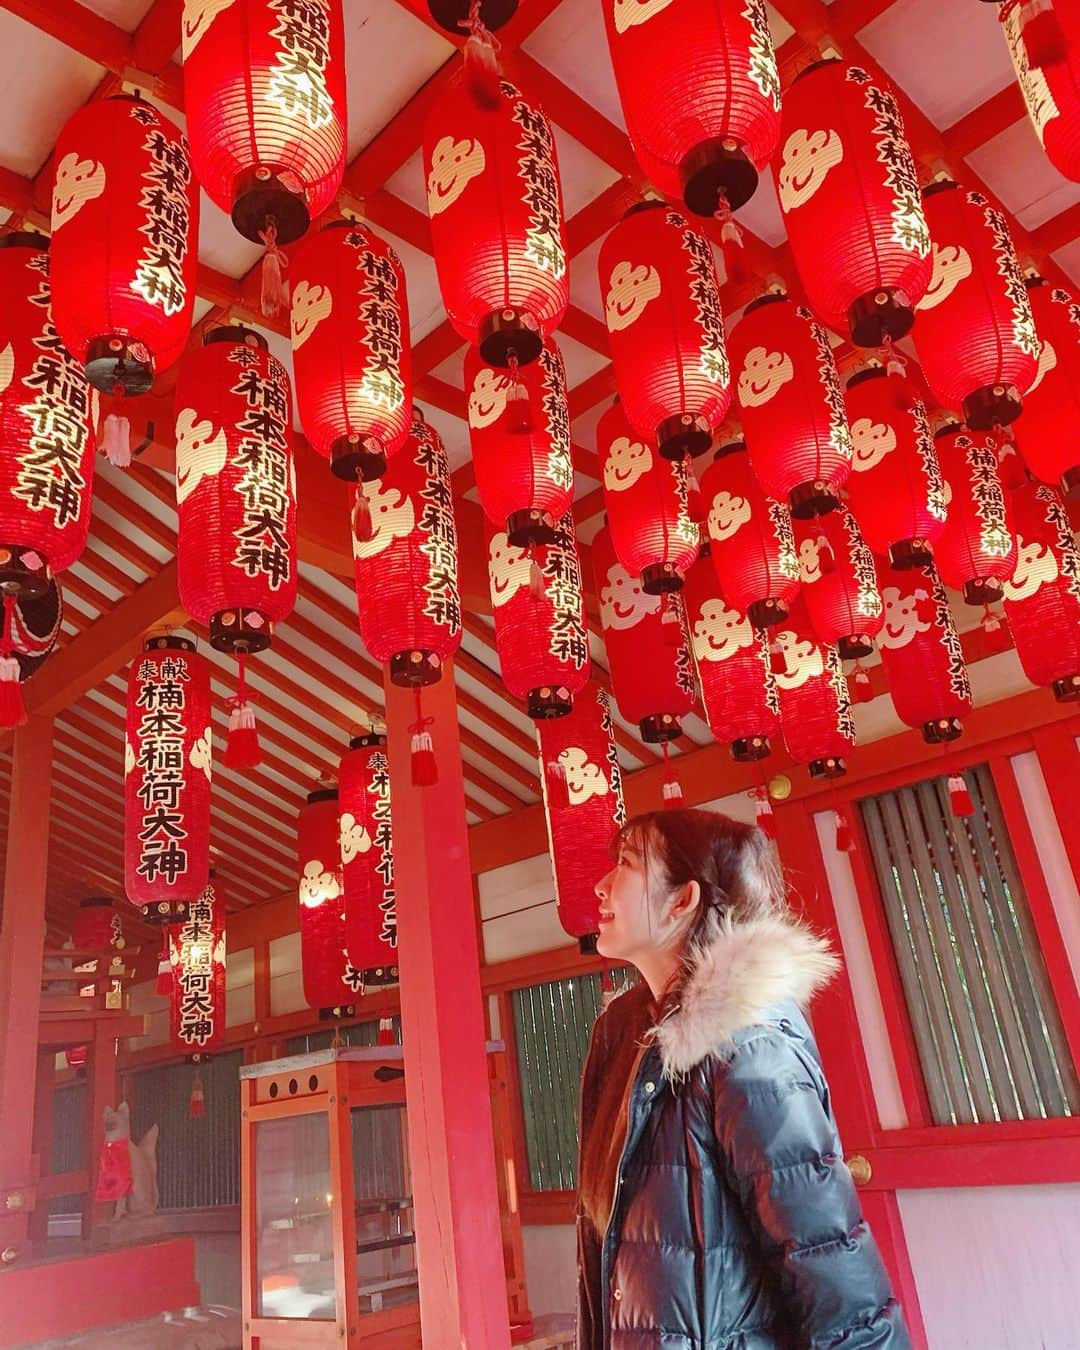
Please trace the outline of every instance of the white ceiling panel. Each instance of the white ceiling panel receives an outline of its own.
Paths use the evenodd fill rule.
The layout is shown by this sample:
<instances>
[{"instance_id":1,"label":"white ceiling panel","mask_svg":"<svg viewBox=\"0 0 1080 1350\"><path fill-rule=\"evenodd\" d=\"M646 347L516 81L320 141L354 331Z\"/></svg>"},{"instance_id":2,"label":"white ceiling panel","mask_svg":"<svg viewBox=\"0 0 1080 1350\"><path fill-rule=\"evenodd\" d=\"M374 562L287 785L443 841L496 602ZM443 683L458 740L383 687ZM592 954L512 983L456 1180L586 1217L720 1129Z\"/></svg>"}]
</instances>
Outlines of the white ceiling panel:
<instances>
[{"instance_id":1,"label":"white ceiling panel","mask_svg":"<svg viewBox=\"0 0 1080 1350\"><path fill-rule=\"evenodd\" d=\"M595 155L556 123L554 129L560 176L563 193L565 218L569 219L607 188L621 177L612 167Z\"/></svg>"},{"instance_id":2,"label":"white ceiling panel","mask_svg":"<svg viewBox=\"0 0 1080 1350\"><path fill-rule=\"evenodd\" d=\"M134 32L142 20L153 6L155 0L78 0L78 5L112 22L127 32ZM60 0L54 0L58 5Z\"/></svg>"},{"instance_id":3,"label":"white ceiling panel","mask_svg":"<svg viewBox=\"0 0 1080 1350\"><path fill-rule=\"evenodd\" d=\"M969 163L1026 229L1033 229L1051 217L1080 200L1080 184L1066 179L1051 163L1042 149L1030 120L1025 116L966 157Z\"/></svg>"},{"instance_id":4,"label":"white ceiling panel","mask_svg":"<svg viewBox=\"0 0 1080 1350\"><path fill-rule=\"evenodd\" d=\"M1053 260L1062 268L1073 282L1080 288L1080 239L1076 239L1055 252L1052 256Z\"/></svg>"},{"instance_id":5,"label":"white ceiling panel","mask_svg":"<svg viewBox=\"0 0 1080 1350\"><path fill-rule=\"evenodd\" d=\"M762 171L756 191L748 203L736 213L736 220L773 248L786 242L786 230L781 213L771 165L766 165Z\"/></svg>"},{"instance_id":6,"label":"white ceiling panel","mask_svg":"<svg viewBox=\"0 0 1080 1350\"><path fill-rule=\"evenodd\" d=\"M523 44L523 49L556 75L571 89L611 121L626 130L608 50L601 5L597 0L564 0Z\"/></svg>"}]
</instances>

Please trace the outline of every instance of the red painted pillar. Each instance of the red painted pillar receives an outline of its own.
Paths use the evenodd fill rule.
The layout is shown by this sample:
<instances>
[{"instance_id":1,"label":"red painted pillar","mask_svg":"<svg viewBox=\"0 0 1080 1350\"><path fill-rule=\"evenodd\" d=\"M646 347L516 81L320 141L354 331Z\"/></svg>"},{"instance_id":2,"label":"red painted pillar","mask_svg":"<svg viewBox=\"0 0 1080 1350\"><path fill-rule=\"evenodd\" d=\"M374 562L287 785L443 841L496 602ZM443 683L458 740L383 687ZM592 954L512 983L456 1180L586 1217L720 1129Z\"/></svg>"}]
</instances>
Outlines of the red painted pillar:
<instances>
[{"instance_id":1,"label":"red painted pillar","mask_svg":"<svg viewBox=\"0 0 1080 1350\"><path fill-rule=\"evenodd\" d=\"M416 788L410 779L410 726L415 717L413 693L386 682L386 700L392 797L402 1022L424 1350L507 1350L510 1343L476 929L453 667L448 663L439 684L424 691L424 714L430 718L440 781L431 787Z\"/></svg>"}]
</instances>

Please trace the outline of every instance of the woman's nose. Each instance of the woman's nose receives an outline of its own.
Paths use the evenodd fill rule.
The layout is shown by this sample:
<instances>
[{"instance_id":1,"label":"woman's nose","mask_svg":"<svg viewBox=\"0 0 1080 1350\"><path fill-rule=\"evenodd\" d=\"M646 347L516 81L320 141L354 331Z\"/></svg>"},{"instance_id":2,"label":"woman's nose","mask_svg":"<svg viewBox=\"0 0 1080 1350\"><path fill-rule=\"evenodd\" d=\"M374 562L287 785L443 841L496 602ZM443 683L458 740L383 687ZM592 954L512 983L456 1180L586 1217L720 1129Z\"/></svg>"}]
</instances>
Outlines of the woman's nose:
<instances>
[{"instance_id":1,"label":"woman's nose","mask_svg":"<svg viewBox=\"0 0 1080 1350\"><path fill-rule=\"evenodd\" d=\"M601 877L599 881L595 884L594 891L598 898L602 900L607 900L610 890L610 880L614 869L610 869L608 873Z\"/></svg>"}]
</instances>

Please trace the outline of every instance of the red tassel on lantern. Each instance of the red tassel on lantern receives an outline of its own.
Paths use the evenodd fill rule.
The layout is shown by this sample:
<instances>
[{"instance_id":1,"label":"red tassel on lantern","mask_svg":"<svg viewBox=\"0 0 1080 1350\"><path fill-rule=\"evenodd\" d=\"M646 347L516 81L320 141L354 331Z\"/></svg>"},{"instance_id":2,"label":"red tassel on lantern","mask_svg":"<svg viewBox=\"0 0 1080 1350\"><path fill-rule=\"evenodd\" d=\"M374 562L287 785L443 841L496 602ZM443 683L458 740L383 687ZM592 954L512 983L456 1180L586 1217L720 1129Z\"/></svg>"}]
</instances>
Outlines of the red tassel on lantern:
<instances>
[{"instance_id":1,"label":"red tassel on lantern","mask_svg":"<svg viewBox=\"0 0 1080 1350\"><path fill-rule=\"evenodd\" d=\"M605 1009L609 1006L616 996L613 974L609 966L605 964L602 969L600 978L601 1000L601 1006Z\"/></svg>"},{"instance_id":2,"label":"red tassel on lantern","mask_svg":"<svg viewBox=\"0 0 1080 1350\"><path fill-rule=\"evenodd\" d=\"M15 654L14 631L16 596L9 590L3 597L3 630L0 636L0 727L11 728L24 724L28 718L20 684L20 666Z\"/></svg>"},{"instance_id":3,"label":"red tassel on lantern","mask_svg":"<svg viewBox=\"0 0 1080 1350\"><path fill-rule=\"evenodd\" d=\"M1008 649L1010 645L1009 631L1003 617L987 606L982 617L981 626L986 639L987 650L993 653L999 653Z\"/></svg>"},{"instance_id":4,"label":"red tassel on lantern","mask_svg":"<svg viewBox=\"0 0 1080 1350\"><path fill-rule=\"evenodd\" d=\"M855 702L864 703L871 701L873 697L872 682L870 672L857 663L852 674L853 697Z\"/></svg>"},{"instance_id":5,"label":"red tassel on lantern","mask_svg":"<svg viewBox=\"0 0 1080 1350\"><path fill-rule=\"evenodd\" d=\"M853 834L850 823L845 813L838 809L835 813L836 832L835 837L835 847L838 852L847 853L854 851Z\"/></svg>"},{"instance_id":6,"label":"red tassel on lantern","mask_svg":"<svg viewBox=\"0 0 1080 1350\"><path fill-rule=\"evenodd\" d=\"M115 467L128 468L131 462L130 429L129 418L111 413L105 417L102 429L101 446L110 464Z\"/></svg>"},{"instance_id":7,"label":"red tassel on lantern","mask_svg":"<svg viewBox=\"0 0 1080 1350\"><path fill-rule=\"evenodd\" d=\"M974 805L964 777L959 773L954 773L949 775L948 784L952 814L957 817L968 817L974 815Z\"/></svg>"},{"instance_id":8,"label":"red tassel on lantern","mask_svg":"<svg viewBox=\"0 0 1080 1350\"><path fill-rule=\"evenodd\" d=\"M396 1044L393 1019L391 1016L380 1016L377 1035L377 1046L391 1046Z\"/></svg>"},{"instance_id":9,"label":"red tassel on lantern","mask_svg":"<svg viewBox=\"0 0 1080 1350\"><path fill-rule=\"evenodd\" d=\"M196 1068L189 1099L188 1114L190 1118L201 1118L205 1116L205 1095L200 1071Z\"/></svg>"},{"instance_id":10,"label":"red tassel on lantern","mask_svg":"<svg viewBox=\"0 0 1080 1350\"><path fill-rule=\"evenodd\" d=\"M558 759L545 763L545 778L548 808L552 810L569 808L570 802L566 769Z\"/></svg>"},{"instance_id":11,"label":"red tassel on lantern","mask_svg":"<svg viewBox=\"0 0 1080 1350\"><path fill-rule=\"evenodd\" d=\"M172 960L168 930L167 927L163 932L163 940L162 951L159 957L155 987L155 991L158 996L169 997L173 989Z\"/></svg>"},{"instance_id":12,"label":"red tassel on lantern","mask_svg":"<svg viewBox=\"0 0 1080 1350\"><path fill-rule=\"evenodd\" d=\"M432 724L434 719L423 715L421 689L418 685L415 689L416 721L408 727L411 734L411 776L414 786L423 787L432 786L438 782L438 772L432 737L427 727Z\"/></svg>"},{"instance_id":13,"label":"red tassel on lantern","mask_svg":"<svg viewBox=\"0 0 1080 1350\"><path fill-rule=\"evenodd\" d=\"M750 794L755 804L755 825L770 839L775 839L775 815L768 789L764 784L751 790Z\"/></svg>"},{"instance_id":14,"label":"red tassel on lantern","mask_svg":"<svg viewBox=\"0 0 1080 1350\"><path fill-rule=\"evenodd\" d=\"M662 787L663 806L665 810L681 809L684 805L682 789L670 761L670 743L666 741L662 745L664 765L664 777Z\"/></svg>"},{"instance_id":15,"label":"red tassel on lantern","mask_svg":"<svg viewBox=\"0 0 1080 1350\"><path fill-rule=\"evenodd\" d=\"M246 652L241 649L238 653L239 676L236 696L230 701L230 716L224 762L227 767L234 769L246 769L255 767L262 761L254 710L246 684Z\"/></svg>"}]
</instances>

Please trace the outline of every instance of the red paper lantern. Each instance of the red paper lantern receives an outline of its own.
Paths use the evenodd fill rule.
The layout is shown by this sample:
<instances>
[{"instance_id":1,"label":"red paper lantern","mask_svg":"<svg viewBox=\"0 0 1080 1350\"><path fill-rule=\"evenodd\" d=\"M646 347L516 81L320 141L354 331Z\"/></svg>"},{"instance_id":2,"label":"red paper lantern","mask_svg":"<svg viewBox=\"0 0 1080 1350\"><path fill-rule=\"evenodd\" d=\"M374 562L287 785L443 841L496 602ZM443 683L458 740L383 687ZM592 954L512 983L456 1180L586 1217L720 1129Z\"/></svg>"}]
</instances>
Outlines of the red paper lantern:
<instances>
[{"instance_id":1,"label":"red paper lantern","mask_svg":"<svg viewBox=\"0 0 1080 1350\"><path fill-rule=\"evenodd\" d=\"M135 395L149 391L156 374L171 366L186 349L191 327L196 281L199 199L186 139L176 125L143 99L119 95L86 103L68 120L56 144L51 224L51 267L55 324L69 352L84 365L89 379L102 392Z\"/></svg>"},{"instance_id":2,"label":"red paper lantern","mask_svg":"<svg viewBox=\"0 0 1080 1350\"><path fill-rule=\"evenodd\" d=\"M356 992L356 981L351 985L346 982L348 971L345 946L344 891L339 819L339 796L336 788L319 788L309 793L298 815L297 840L299 921L304 998L312 1009L340 1011L352 1002Z\"/></svg>"},{"instance_id":3,"label":"red paper lantern","mask_svg":"<svg viewBox=\"0 0 1080 1350\"><path fill-rule=\"evenodd\" d=\"M874 365L853 375L848 382L847 406L854 447L853 470L848 486L849 502L866 540L875 553L888 556L895 566L921 566L931 561L934 541L941 535L946 517L946 496L925 405L906 380Z\"/></svg>"},{"instance_id":4,"label":"red paper lantern","mask_svg":"<svg viewBox=\"0 0 1080 1350\"><path fill-rule=\"evenodd\" d=\"M574 697L586 684L590 671L589 642L584 610L581 575L572 516L568 513L557 525L555 542L527 551L510 543L505 533L488 527L488 570L497 648L503 682L513 697L525 700L529 716L538 721L564 716L572 709Z\"/></svg>"},{"instance_id":5,"label":"red paper lantern","mask_svg":"<svg viewBox=\"0 0 1080 1350\"><path fill-rule=\"evenodd\" d=\"M569 936L577 939L582 954L595 952L599 907L595 884L611 868L610 850L613 836L626 822L621 776L608 695L591 681L581 692L568 716L537 724L545 814L560 923Z\"/></svg>"},{"instance_id":6,"label":"red paper lantern","mask_svg":"<svg viewBox=\"0 0 1080 1350\"><path fill-rule=\"evenodd\" d=\"M339 768L340 849L343 873L345 950L350 964L359 974L364 990L398 982L397 927L389 766L384 733L370 732L353 738Z\"/></svg>"},{"instance_id":7,"label":"red paper lantern","mask_svg":"<svg viewBox=\"0 0 1080 1350\"><path fill-rule=\"evenodd\" d=\"M967 604L986 605L1001 599L1003 583L1014 573L1016 557L1009 502L999 479L997 446L991 436L968 432L959 424L951 421L936 432L935 445L948 497L948 514L945 527L934 547L934 558L943 583L962 592Z\"/></svg>"},{"instance_id":8,"label":"red paper lantern","mask_svg":"<svg viewBox=\"0 0 1080 1350\"><path fill-rule=\"evenodd\" d=\"M1016 429L1024 460L1033 474L1052 486L1061 485L1068 496L1080 489L1080 307L1071 292L1051 285L1041 278L1031 278L1026 283L1036 328L1041 342L1037 373L1024 398L1024 414Z\"/></svg>"},{"instance_id":9,"label":"red paper lantern","mask_svg":"<svg viewBox=\"0 0 1080 1350\"><path fill-rule=\"evenodd\" d=\"M857 345L875 347L903 336L913 326L914 308L929 283L931 239L920 198L918 176L895 95L879 78L864 68L835 59L819 62L802 71L784 95L781 123L782 154L777 171L778 194L793 257L811 306L825 325L851 337Z\"/></svg>"},{"instance_id":10,"label":"red paper lantern","mask_svg":"<svg viewBox=\"0 0 1080 1350\"><path fill-rule=\"evenodd\" d=\"M1020 89L1036 133L1051 163L1067 178L1080 182L1080 12L1067 0L1026 0L1022 3L1001 4L999 11Z\"/></svg>"},{"instance_id":11,"label":"red paper lantern","mask_svg":"<svg viewBox=\"0 0 1080 1350\"><path fill-rule=\"evenodd\" d=\"M346 146L345 50L341 0L187 0L181 29L187 122L195 171L202 186L246 238L258 243L272 226L278 244L299 238L338 193L344 170Z\"/></svg>"},{"instance_id":12,"label":"red paper lantern","mask_svg":"<svg viewBox=\"0 0 1080 1350\"><path fill-rule=\"evenodd\" d=\"M391 680L398 685L423 686L439 681L445 661L459 648L461 639L461 608L458 580L457 535L453 513L449 464L441 439L415 408L410 434L401 452L393 457L381 479L354 488L353 531L354 568L361 638L374 659L388 666Z\"/></svg>"},{"instance_id":13,"label":"red paper lantern","mask_svg":"<svg viewBox=\"0 0 1080 1350\"><path fill-rule=\"evenodd\" d=\"M1069 518L1057 491L1042 485L1030 484L1012 493L1010 502L1016 534L1016 568L1004 587L1004 609L1024 674L1035 685L1051 687L1057 701L1080 700L1080 554L1077 550Z\"/></svg>"},{"instance_id":14,"label":"red paper lantern","mask_svg":"<svg viewBox=\"0 0 1080 1350\"><path fill-rule=\"evenodd\" d=\"M713 430L721 424L731 399L730 375L714 257L709 239L689 227L681 215L656 200L633 205L606 237L599 253L599 275L613 364L627 419L641 437L656 440L661 456L673 459L702 454L710 447Z\"/></svg>"},{"instance_id":15,"label":"red paper lantern","mask_svg":"<svg viewBox=\"0 0 1080 1350\"><path fill-rule=\"evenodd\" d=\"M873 556L851 512L842 508L815 521L798 522L795 527L800 563L801 595L815 636L824 644L836 645L842 660L859 660L870 655L885 618Z\"/></svg>"},{"instance_id":16,"label":"red paper lantern","mask_svg":"<svg viewBox=\"0 0 1080 1350\"><path fill-rule=\"evenodd\" d=\"M732 607L747 614L754 626L766 628L784 620L799 587L799 566L791 518L787 506L766 497L753 475L744 442L737 440L721 446L702 479L701 491L708 514L707 523L712 558L724 597Z\"/></svg>"},{"instance_id":17,"label":"red paper lantern","mask_svg":"<svg viewBox=\"0 0 1080 1350\"><path fill-rule=\"evenodd\" d=\"M405 271L394 249L365 225L345 220L332 222L302 244L293 262L290 323L297 399L303 428L314 449L330 460L334 474L350 481L380 477L389 458L401 448L409 429L412 393L411 351Z\"/></svg>"},{"instance_id":18,"label":"red paper lantern","mask_svg":"<svg viewBox=\"0 0 1080 1350\"><path fill-rule=\"evenodd\" d=\"M641 738L648 743L664 743L682 734L681 718L692 711L696 695L693 665L677 596L649 594L638 579L632 576L617 558L609 530L605 527L595 536L591 549L602 629L614 696L623 719L639 724Z\"/></svg>"},{"instance_id":19,"label":"red paper lantern","mask_svg":"<svg viewBox=\"0 0 1080 1350\"><path fill-rule=\"evenodd\" d=\"M618 400L600 418L597 429L597 443L607 520L616 557L628 572L639 580L648 595L678 590L698 554L700 528L691 513L690 490L693 474L686 462L659 459L653 441L642 439L633 431Z\"/></svg>"},{"instance_id":20,"label":"red paper lantern","mask_svg":"<svg viewBox=\"0 0 1080 1350\"><path fill-rule=\"evenodd\" d=\"M961 645L946 595L933 565L900 570L882 562L879 577L885 609L885 623L877 641L896 713L905 724L921 729L927 744L939 744L955 739L962 733L961 718L971 711L971 693Z\"/></svg>"},{"instance_id":21,"label":"red paper lantern","mask_svg":"<svg viewBox=\"0 0 1080 1350\"><path fill-rule=\"evenodd\" d=\"M224 900L216 881L210 880L206 888L191 905L186 920L168 929L172 975L170 999L170 1031L173 1050L188 1056L203 1056L224 1048L226 1026L226 940Z\"/></svg>"},{"instance_id":22,"label":"red paper lantern","mask_svg":"<svg viewBox=\"0 0 1080 1350\"><path fill-rule=\"evenodd\" d=\"M425 129L423 156L432 242L441 290L450 324L494 366L508 366L512 355L523 365L537 358L544 340L558 327L569 301L569 278L560 181L552 127L539 105L529 102L512 84L501 80L489 100L481 100L468 68L450 84L433 108Z\"/></svg>"},{"instance_id":23,"label":"red paper lantern","mask_svg":"<svg viewBox=\"0 0 1080 1350\"><path fill-rule=\"evenodd\" d=\"M950 180L932 183L924 192L925 209L933 237L933 277L918 307L921 315L913 337L922 370L933 393L945 407L960 410L971 429L985 430L1014 421L1022 410L1022 396L1035 380L1040 342L1005 217L981 192L965 190Z\"/></svg>"},{"instance_id":24,"label":"red paper lantern","mask_svg":"<svg viewBox=\"0 0 1080 1350\"><path fill-rule=\"evenodd\" d=\"M764 759L771 751L770 739L779 729L780 706L770 663L768 638L762 630L753 627L744 613L730 607L722 596L714 570L707 557L702 557L688 572L683 598L702 697L709 726L717 740L728 745L737 763Z\"/></svg>"},{"instance_id":25,"label":"red paper lantern","mask_svg":"<svg viewBox=\"0 0 1080 1350\"><path fill-rule=\"evenodd\" d=\"M574 473L565 371L559 348L553 341L546 343L535 362L508 371L489 365L474 346L466 352L464 373L472 454L480 502L493 527L505 530L511 543L521 547L548 542L554 537L555 523L565 515L573 500Z\"/></svg>"},{"instance_id":26,"label":"red paper lantern","mask_svg":"<svg viewBox=\"0 0 1080 1350\"><path fill-rule=\"evenodd\" d=\"M661 4L616 0L604 7L609 49L629 136L646 177L669 198L684 200L688 210L707 217L743 206L755 192L759 172L774 152L779 131L780 83L765 5L741 0L719 0L703 7L697 0L676 0Z\"/></svg>"},{"instance_id":27,"label":"red paper lantern","mask_svg":"<svg viewBox=\"0 0 1080 1350\"><path fill-rule=\"evenodd\" d=\"M807 764L812 777L835 778L846 773L845 757L855 746L855 732L848 689L839 652L835 647L818 641L814 635L805 606L800 600L793 607L785 623L772 634L771 659L780 702L783 736L788 753L795 762Z\"/></svg>"},{"instance_id":28,"label":"red paper lantern","mask_svg":"<svg viewBox=\"0 0 1080 1350\"><path fill-rule=\"evenodd\" d=\"M152 637L129 670L126 720L124 853L126 894L148 922L171 923L186 917L187 905L203 892L209 877L210 787L213 749L210 710L210 680L208 664L189 639L173 636Z\"/></svg>"},{"instance_id":29,"label":"red paper lantern","mask_svg":"<svg viewBox=\"0 0 1080 1350\"><path fill-rule=\"evenodd\" d=\"M76 951L121 951L125 946L120 915L115 910L111 898L100 896L93 896L82 900L76 916L71 937L71 944ZM66 1049L65 1056L69 1068L77 1070L84 1068L88 1060L89 1046L77 1045ZM80 996L92 999L97 993L97 985L92 982L79 989L70 984L58 982L56 988L66 996ZM91 960L75 965L74 971L92 976L97 974L98 961ZM122 958L110 957L110 963L123 964Z\"/></svg>"}]
</instances>

